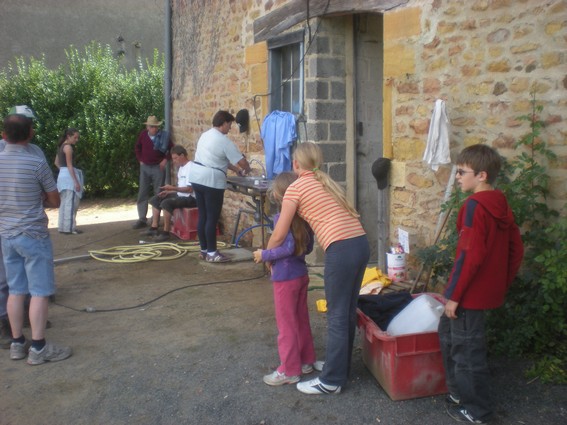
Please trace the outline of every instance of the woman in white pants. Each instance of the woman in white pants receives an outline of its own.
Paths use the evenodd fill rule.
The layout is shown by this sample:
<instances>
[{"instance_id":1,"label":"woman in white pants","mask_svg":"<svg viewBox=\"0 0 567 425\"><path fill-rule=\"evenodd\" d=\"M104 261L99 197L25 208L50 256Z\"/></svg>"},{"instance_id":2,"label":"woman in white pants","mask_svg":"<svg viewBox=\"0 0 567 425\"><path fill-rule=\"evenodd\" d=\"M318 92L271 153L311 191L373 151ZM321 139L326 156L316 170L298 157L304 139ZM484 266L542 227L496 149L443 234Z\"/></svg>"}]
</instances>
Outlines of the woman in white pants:
<instances>
[{"instance_id":1,"label":"woman in white pants","mask_svg":"<svg viewBox=\"0 0 567 425\"><path fill-rule=\"evenodd\" d=\"M60 193L61 201L59 212L58 231L63 234L77 234L82 233L76 226L76 215L83 189L83 178L82 171L74 167L73 158L73 153L74 145L79 141L79 133L77 129L73 128L68 128L59 139L58 151L55 160L55 164L59 169L59 173L57 181L57 188Z\"/></svg>"}]
</instances>

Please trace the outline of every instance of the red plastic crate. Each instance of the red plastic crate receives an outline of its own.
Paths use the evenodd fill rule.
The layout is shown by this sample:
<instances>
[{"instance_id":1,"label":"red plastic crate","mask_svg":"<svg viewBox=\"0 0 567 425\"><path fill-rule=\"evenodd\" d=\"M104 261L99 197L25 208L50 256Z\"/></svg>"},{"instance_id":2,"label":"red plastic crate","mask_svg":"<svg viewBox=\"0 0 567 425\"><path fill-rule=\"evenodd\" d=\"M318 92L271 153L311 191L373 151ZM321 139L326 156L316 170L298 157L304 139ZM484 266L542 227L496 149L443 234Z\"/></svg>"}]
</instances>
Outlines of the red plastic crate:
<instances>
[{"instance_id":1,"label":"red plastic crate","mask_svg":"<svg viewBox=\"0 0 567 425\"><path fill-rule=\"evenodd\" d=\"M363 362L392 400L403 400L442 394L447 392L444 369L440 347L438 332L433 332L404 335L394 337L389 335L378 327L375 322L367 316L360 310L358 310L358 326L361 331ZM428 294L438 299L438 294Z\"/></svg>"},{"instance_id":2,"label":"red plastic crate","mask_svg":"<svg viewBox=\"0 0 567 425\"><path fill-rule=\"evenodd\" d=\"M183 240L193 240L197 238L197 227L199 215L198 212L198 208L178 208L174 210L172 219L173 223L171 229L171 233Z\"/></svg>"},{"instance_id":3,"label":"red plastic crate","mask_svg":"<svg viewBox=\"0 0 567 425\"><path fill-rule=\"evenodd\" d=\"M174 209L172 219L173 223L170 232L180 239L183 240L194 240L198 238L197 232L198 218L199 220L198 208L182 208ZM217 224L217 235L220 235L220 230Z\"/></svg>"}]
</instances>

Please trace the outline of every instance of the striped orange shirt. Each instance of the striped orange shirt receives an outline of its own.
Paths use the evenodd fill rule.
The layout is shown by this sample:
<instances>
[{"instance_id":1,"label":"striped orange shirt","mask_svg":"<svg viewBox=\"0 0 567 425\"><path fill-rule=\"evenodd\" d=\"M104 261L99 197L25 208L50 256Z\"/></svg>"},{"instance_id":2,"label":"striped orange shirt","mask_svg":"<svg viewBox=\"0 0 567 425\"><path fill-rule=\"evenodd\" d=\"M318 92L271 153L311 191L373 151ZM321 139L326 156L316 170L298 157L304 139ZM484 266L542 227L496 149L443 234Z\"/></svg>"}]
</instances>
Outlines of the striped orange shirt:
<instances>
[{"instance_id":1,"label":"striped orange shirt","mask_svg":"<svg viewBox=\"0 0 567 425\"><path fill-rule=\"evenodd\" d=\"M336 241L354 238L366 234L358 218L354 217L346 210L341 206L337 202L330 193L326 191L322 183L315 179L313 172L309 171L301 174L299 178L290 185L286 191L283 199L294 202L297 206L297 213L301 217L310 225L323 249L326 250L330 244Z\"/></svg>"}]
</instances>

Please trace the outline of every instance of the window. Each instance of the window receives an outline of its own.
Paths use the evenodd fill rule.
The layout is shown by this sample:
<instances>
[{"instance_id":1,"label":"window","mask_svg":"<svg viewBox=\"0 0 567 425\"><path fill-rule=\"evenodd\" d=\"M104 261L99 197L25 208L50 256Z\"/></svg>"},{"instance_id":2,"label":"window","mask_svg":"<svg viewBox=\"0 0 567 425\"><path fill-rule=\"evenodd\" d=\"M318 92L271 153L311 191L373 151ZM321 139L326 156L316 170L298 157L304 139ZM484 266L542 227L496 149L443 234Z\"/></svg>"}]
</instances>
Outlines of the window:
<instances>
[{"instance_id":1,"label":"window","mask_svg":"<svg viewBox=\"0 0 567 425\"><path fill-rule=\"evenodd\" d=\"M269 41L268 46L270 53L270 109L290 112L294 114L301 114L303 111L303 65L302 61L303 53L303 30L289 35L285 35Z\"/></svg>"}]
</instances>

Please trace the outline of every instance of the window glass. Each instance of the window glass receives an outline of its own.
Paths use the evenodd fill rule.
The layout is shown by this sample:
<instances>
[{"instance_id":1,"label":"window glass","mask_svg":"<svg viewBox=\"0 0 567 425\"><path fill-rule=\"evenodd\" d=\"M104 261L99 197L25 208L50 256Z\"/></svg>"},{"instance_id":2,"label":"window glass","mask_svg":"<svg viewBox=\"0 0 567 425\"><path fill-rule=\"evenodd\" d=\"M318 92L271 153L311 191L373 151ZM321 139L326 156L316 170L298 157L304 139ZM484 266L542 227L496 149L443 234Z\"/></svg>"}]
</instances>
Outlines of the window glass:
<instances>
[{"instance_id":1,"label":"window glass","mask_svg":"<svg viewBox=\"0 0 567 425\"><path fill-rule=\"evenodd\" d=\"M303 69L301 61L302 47L302 43L296 43L277 48L271 49L270 53L271 79L271 110L279 110L298 114L302 113L303 99Z\"/></svg>"}]
</instances>

